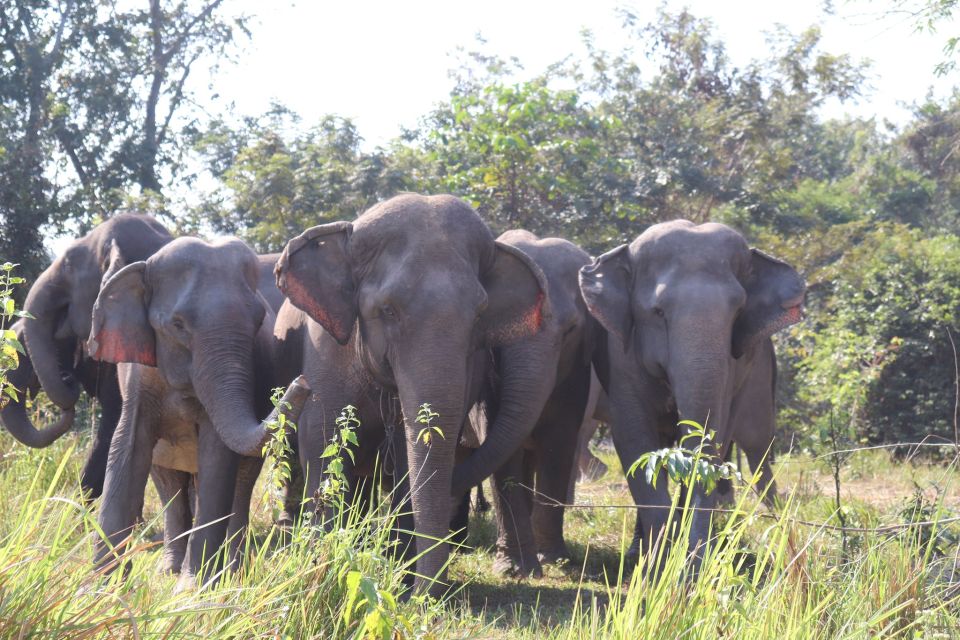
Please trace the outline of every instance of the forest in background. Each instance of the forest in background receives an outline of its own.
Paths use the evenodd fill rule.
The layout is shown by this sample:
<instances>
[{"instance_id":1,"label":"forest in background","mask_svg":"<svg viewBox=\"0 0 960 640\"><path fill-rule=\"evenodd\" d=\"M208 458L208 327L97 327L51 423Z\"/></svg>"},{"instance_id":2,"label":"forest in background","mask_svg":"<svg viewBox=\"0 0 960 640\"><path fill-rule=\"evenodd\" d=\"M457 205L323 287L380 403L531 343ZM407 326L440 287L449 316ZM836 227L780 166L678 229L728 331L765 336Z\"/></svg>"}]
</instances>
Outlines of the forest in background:
<instances>
[{"instance_id":1,"label":"forest in background","mask_svg":"<svg viewBox=\"0 0 960 640\"><path fill-rule=\"evenodd\" d=\"M139 3L6 0L0 5L0 259L15 263L30 282L51 259L43 240L57 233L77 235L119 210L151 212L180 233L239 235L259 251L276 251L305 228L326 221L355 217L372 204L400 191L457 194L473 204L496 233L515 227L568 238L596 255L630 240L654 222L676 218L727 223L744 233L754 245L795 265L808 280L807 320L778 338L781 446L820 449L819 444L915 442L930 436L957 441L957 345L960 335L960 91L942 101L903 95L916 103L912 119L900 128L872 119L823 119L820 108L828 101L868 99L868 66L841 52L824 52L818 29L775 33L764 56L735 66L709 23L687 12L662 9L651 25L623 10L623 28L631 35L632 49L609 52L585 33L586 59L562 59L532 78L517 60L465 49L451 72L451 94L394 142L369 150L352 121L334 114L307 123L281 103L255 118L199 107L196 80L201 70L229 63L256 35L250 17L234 15L225 0ZM954 3L931 0L928 6L951 10Z\"/></svg>"}]
</instances>

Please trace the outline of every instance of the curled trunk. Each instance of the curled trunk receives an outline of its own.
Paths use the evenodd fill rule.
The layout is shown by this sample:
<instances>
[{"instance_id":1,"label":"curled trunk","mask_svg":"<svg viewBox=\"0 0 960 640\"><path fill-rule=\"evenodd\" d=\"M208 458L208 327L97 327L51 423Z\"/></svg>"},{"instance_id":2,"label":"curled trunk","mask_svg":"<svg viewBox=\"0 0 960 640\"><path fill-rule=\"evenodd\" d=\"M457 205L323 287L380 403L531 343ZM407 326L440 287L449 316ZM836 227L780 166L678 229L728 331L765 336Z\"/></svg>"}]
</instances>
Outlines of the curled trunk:
<instances>
[{"instance_id":1,"label":"curled trunk","mask_svg":"<svg viewBox=\"0 0 960 640\"><path fill-rule=\"evenodd\" d=\"M8 380L19 392L16 400L10 399L0 412L0 421L13 437L21 443L34 448L43 448L50 445L70 429L74 421L74 412L73 408L63 410L58 420L52 424L39 428L34 425L26 409L26 395L39 389L39 385L29 356L21 355L17 369L8 373ZM17 334L18 338L22 338L23 324L22 320L14 324L12 328Z\"/></svg>"},{"instance_id":2,"label":"curled trunk","mask_svg":"<svg viewBox=\"0 0 960 640\"><path fill-rule=\"evenodd\" d=\"M195 355L196 368L194 385L198 398L205 408L217 433L226 446L238 454L256 457L262 456L262 448L269 436L269 424L276 420L281 409L290 420L297 420L310 392L310 388L302 376L290 383L278 407L262 422L257 419L254 407L254 378L252 344L249 337L239 336L231 338L222 333L200 341L201 346Z\"/></svg>"},{"instance_id":3,"label":"curled trunk","mask_svg":"<svg viewBox=\"0 0 960 640\"><path fill-rule=\"evenodd\" d=\"M559 352L550 346L550 337L543 332L531 339L502 349L498 364L500 369L500 382L496 400L496 414L488 428L485 440L469 457L457 465L453 473L452 496L459 497L491 475L505 463L524 443L531 435L555 384Z\"/></svg>"},{"instance_id":4,"label":"curled trunk","mask_svg":"<svg viewBox=\"0 0 960 640\"><path fill-rule=\"evenodd\" d=\"M80 388L73 371L66 367L59 359L56 341L57 319L62 313L69 299L69 294L64 283L58 280L52 266L42 274L31 288L26 299L24 309L34 317L25 321L24 326L25 346L29 353L37 376L43 389L54 403L65 410L74 407L79 397Z\"/></svg>"},{"instance_id":5,"label":"curled trunk","mask_svg":"<svg viewBox=\"0 0 960 640\"><path fill-rule=\"evenodd\" d=\"M58 420L52 424L39 428L34 425L26 410L24 394L19 394L17 401L11 400L0 412L0 418L6 428L15 439L24 444L33 448L43 448L49 446L68 431L73 425L75 416L74 409L63 409Z\"/></svg>"}]
</instances>

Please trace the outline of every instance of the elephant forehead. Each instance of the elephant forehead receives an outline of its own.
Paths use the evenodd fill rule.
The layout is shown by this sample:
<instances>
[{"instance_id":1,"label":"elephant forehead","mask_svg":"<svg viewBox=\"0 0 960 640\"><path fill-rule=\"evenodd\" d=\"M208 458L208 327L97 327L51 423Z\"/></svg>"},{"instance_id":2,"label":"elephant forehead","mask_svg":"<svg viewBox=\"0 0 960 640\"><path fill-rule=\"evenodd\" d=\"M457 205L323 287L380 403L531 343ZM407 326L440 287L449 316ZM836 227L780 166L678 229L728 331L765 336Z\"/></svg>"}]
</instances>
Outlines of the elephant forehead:
<instances>
[{"instance_id":1,"label":"elephant forehead","mask_svg":"<svg viewBox=\"0 0 960 640\"><path fill-rule=\"evenodd\" d=\"M372 208L354 222L350 244L353 257L360 260L368 258L368 254L398 248L404 253L429 254L437 257L447 254L458 254L471 258L473 262L492 259L494 243L492 234L476 212L465 203L450 196L427 197L408 194L391 199Z\"/></svg>"}]
</instances>

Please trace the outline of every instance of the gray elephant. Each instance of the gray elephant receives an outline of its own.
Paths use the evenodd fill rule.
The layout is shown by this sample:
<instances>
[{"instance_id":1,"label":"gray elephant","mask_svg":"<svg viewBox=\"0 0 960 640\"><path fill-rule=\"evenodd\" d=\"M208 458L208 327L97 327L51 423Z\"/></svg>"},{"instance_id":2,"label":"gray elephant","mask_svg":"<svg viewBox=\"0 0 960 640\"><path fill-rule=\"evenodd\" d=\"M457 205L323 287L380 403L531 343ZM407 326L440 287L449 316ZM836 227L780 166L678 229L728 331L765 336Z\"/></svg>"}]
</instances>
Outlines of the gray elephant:
<instances>
[{"instance_id":1,"label":"gray elephant","mask_svg":"<svg viewBox=\"0 0 960 640\"><path fill-rule=\"evenodd\" d=\"M516 230L502 234L497 240L524 252L542 269L547 281L550 316L543 319L539 333L492 350L492 371L482 397L483 410L472 413L482 444L454 468L453 495L462 496L468 489L493 473L495 488L493 494L498 526L497 553L494 569L498 574L542 576L541 562L552 562L569 557L563 534L564 506L574 474L579 430L588 399L593 341L598 328L587 310L579 291L578 272L591 261L589 255L574 244L560 238L540 238L526 231Z\"/></svg>"},{"instance_id":2,"label":"gray elephant","mask_svg":"<svg viewBox=\"0 0 960 640\"><path fill-rule=\"evenodd\" d=\"M76 240L40 275L29 291L24 307L34 318L20 321L13 327L24 344L26 352L17 369L9 374L10 383L24 392L17 401L8 403L0 412L0 420L15 439L31 447L47 447L72 427L75 404L82 389L99 402L101 413L99 425L82 473L81 486L88 498L96 498L101 494L109 444L120 414L121 401L115 365L90 361L81 347L90 330L91 312L105 274L128 262L145 259L171 240L171 234L152 217L134 214L120 214L99 225L83 237ZM43 389L63 413L54 424L39 428L32 423L26 410L25 400Z\"/></svg>"},{"instance_id":3,"label":"gray elephant","mask_svg":"<svg viewBox=\"0 0 960 640\"><path fill-rule=\"evenodd\" d=\"M749 247L742 236L725 225L712 223L697 225L683 220L653 225L633 241L601 256L581 271L581 289L590 311L607 331L607 344L596 353L597 373L610 398L613 441L625 469L643 454L663 446L662 434L676 438L678 420L693 420L716 432L715 444L707 452L722 460L735 438L742 442L755 469L766 450L747 444L750 434L762 434L757 440L769 445L763 434L773 433L775 361L770 335L800 320L806 285L794 268ZM631 553L638 553L642 543L648 550L662 533L667 515L668 497L665 480L653 487L645 482L642 473L628 478L631 494L640 507ZM717 492L708 495L697 485L690 499L694 512L690 544L695 551L707 542L710 518L707 509L715 506ZM695 565L703 555L697 551Z\"/></svg>"},{"instance_id":4,"label":"gray elephant","mask_svg":"<svg viewBox=\"0 0 960 640\"><path fill-rule=\"evenodd\" d=\"M248 514L250 494L260 463L261 448L268 435L270 389L282 382L276 374L272 308L258 291L260 265L256 255L240 240L229 239L210 244L191 237L172 241L146 261L132 263L117 272L104 285L95 304L88 349L93 358L117 363L123 402L122 412L110 449L99 522L112 547L121 546L142 508L146 480L151 467L162 498L171 502L165 513L166 566L175 571L182 556L185 575L201 575L201 568L215 570L220 559L204 564L223 544L226 536L244 530ZM305 386L292 383L286 395L290 418L296 420L309 392ZM196 516L189 498L190 474L197 475ZM96 560L105 563L110 552L104 540L97 540ZM183 542L191 522L198 528Z\"/></svg>"},{"instance_id":5,"label":"gray elephant","mask_svg":"<svg viewBox=\"0 0 960 640\"><path fill-rule=\"evenodd\" d=\"M536 334L547 311L545 307L546 282L542 272L521 250L496 240L475 211L455 197L405 194L378 204L352 222L335 222L310 229L289 242L278 265L278 283L292 303L307 314L303 351L303 372L316 393L305 408L299 427L301 458L307 477L307 495L314 496L324 468L321 452L335 429L335 419L347 404L357 407L365 432L361 434L361 446L374 452L385 437L398 445L392 448L399 478L407 468L416 536L416 590L442 591L449 549L437 541L447 536L451 513L451 487L455 451L467 411L479 393L481 371L490 348ZM415 420L425 402L440 416L431 422L432 430ZM393 411L395 397L403 413ZM286 331L280 321L276 331Z\"/></svg>"}]
</instances>

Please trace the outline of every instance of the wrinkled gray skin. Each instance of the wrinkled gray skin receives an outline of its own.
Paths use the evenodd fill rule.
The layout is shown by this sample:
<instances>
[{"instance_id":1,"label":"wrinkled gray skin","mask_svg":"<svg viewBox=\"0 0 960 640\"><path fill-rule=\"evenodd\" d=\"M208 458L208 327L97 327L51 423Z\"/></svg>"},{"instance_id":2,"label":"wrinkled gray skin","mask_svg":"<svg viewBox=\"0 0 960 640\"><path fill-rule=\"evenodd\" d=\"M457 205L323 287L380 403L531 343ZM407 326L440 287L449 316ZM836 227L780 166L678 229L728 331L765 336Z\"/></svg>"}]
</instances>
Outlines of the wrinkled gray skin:
<instances>
[{"instance_id":1,"label":"wrinkled gray skin","mask_svg":"<svg viewBox=\"0 0 960 640\"><path fill-rule=\"evenodd\" d=\"M625 469L643 453L662 447L665 438L677 438L677 420L694 420L717 432L716 445L709 452L722 460L734 439L757 433L760 441L772 433L775 367L771 335L801 319L805 284L793 268L750 247L737 232L721 224L710 223L697 226L687 221L675 221L652 226L634 240L603 255L581 271L581 289L590 310L608 332L606 348L599 348L596 359L598 376L610 397L613 441ZM664 527L667 509L640 508L632 553L654 544ZM651 488L638 473L627 480L637 505L669 505L665 480ZM694 515L690 542L697 567L709 532L709 514L698 510ZM707 496L699 486L690 498L693 508L713 508L717 493Z\"/></svg>"},{"instance_id":2,"label":"wrinkled gray skin","mask_svg":"<svg viewBox=\"0 0 960 640\"><path fill-rule=\"evenodd\" d=\"M360 434L362 454L377 449L384 438L384 426L396 426L391 464L400 478L408 468L416 534L417 569L416 590L443 591L448 547L434 542L447 536L451 512L451 485L455 451L467 410L480 390L478 358L487 356L489 348L526 337L539 330L546 286L543 274L529 258L511 246L496 242L486 225L467 204L451 196L421 196L407 193L377 205L352 222L339 222L314 227L289 242L278 265L278 283L293 304L307 313L303 372L315 392L301 418L298 435L308 494L313 497L322 476L323 462L320 456L335 427L335 419L346 405L356 406L365 431ZM423 426L414 421L422 403L430 403L439 417L433 424L442 432L426 443L419 436ZM403 422L393 409L395 396L402 410ZM286 332L282 316L277 326L278 336Z\"/></svg>"},{"instance_id":3,"label":"wrinkled gray skin","mask_svg":"<svg viewBox=\"0 0 960 640\"><path fill-rule=\"evenodd\" d=\"M753 420L733 424L733 441L746 455L752 471L760 473L755 488L771 508L775 506L777 493L772 471L774 456L772 449L775 425L774 420ZM580 430L577 462L580 480L597 480L607 472L607 466L589 451L589 444L601 423L610 425L611 421L609 399L593 370L591 377L591 384L587 407ZM761 389L756 392L756 398L752 401L757 409L754 415L773 416L773 393L767 394ZM716 490L721 493L721 499L732 499L731 482L721 479ZM771 358L772 374L758 371L757 376L776 375L776 360ZM568 503L574 500L574 483L571 481ZM671 444L664 441L664 446ZM731 458L728 451L727 459Z\"/></svg>"},{"instance_id":4,"label":"wrinkled gray skin","mask_svg":"<svg viewBox=\"0 0 960 640\"><path fill-rule=\"evenodd\" d=\"M99 225L86 235L74 241L38 278L29 290L24 307L34 318L19 321L14 328L25 347L26 356L21 358L18 369L10 373L10 382L31 397L42 388L64 412L54 424L38 428L31 422L22 395L19 402L10 402L0 413L1 422L17 440L31 447L47 447L71 428L75 406L81 389L98 400L101 410L101 419L81 476L81 485L88 498L97 498L101 493L109 444L120 414L121 401L115 365L90 361L81 347L89 333L91 312L104 276L127 263L145 259L173 238L153 217L134 214L120 214Z\"/></svg>"},{"instance_id":5,"label":"wrinkled gray skin","mask_svg":"<svg viewBox=\"0 0 960 640\"><path fill-rule=\"evenodd\" d=\"M589 255L574 244L559 238L541 239L528 231L516 230L502 234L497 240L525 252L541 269L547 278L550 317L544 319L540 333L492 350L495 375L485 377L493 382L484 389L483 410L470 415L483 444L456 466L453 478L453 492L458 498L489 475L494 474L494 498L498 527L497 552L494 571L507 575L542 575L541 562L551 562L570 557L563 538L563 507L574 472L579 429L588 399L593 341L597 328L579 293L578 270L591 261Z\"/></svg>"},{"instance_id":6,"label":"wrinkled gray skin","mask_svg":"<svg viewBox=\"0 0 960 640\"><path fill-rule=\"evenodd\" d=\"M117 363L123 402L121 417L111 445L99 522L112 545L121 545L142 509L146 479L151 470L162 499L171 503L165 513L166 567L174 571L182 563L186 576L199 575L205 556L208 560L223 544L226 536L245 530L250 496L261 462L258 456L267 437L266 417L270 412L270 389L290 381L277 379L274 357L273 312L257 290L261 269L256 255L238 239L228 239L211 244L192 238L177 238L144 262L131 263L106 281L95 304L88 350L94 358ZM295 391L289 416L296 419L308 392L305 387L290 387ZM192 511L189 489L191 473L197 476L196 515ZM102 540L97 540L96 561L105 562L110 552ZM181 536L192 525L200 527L185 540ZM215 561L204 566L215 571Z\"/></svg>"}]
</instances>

